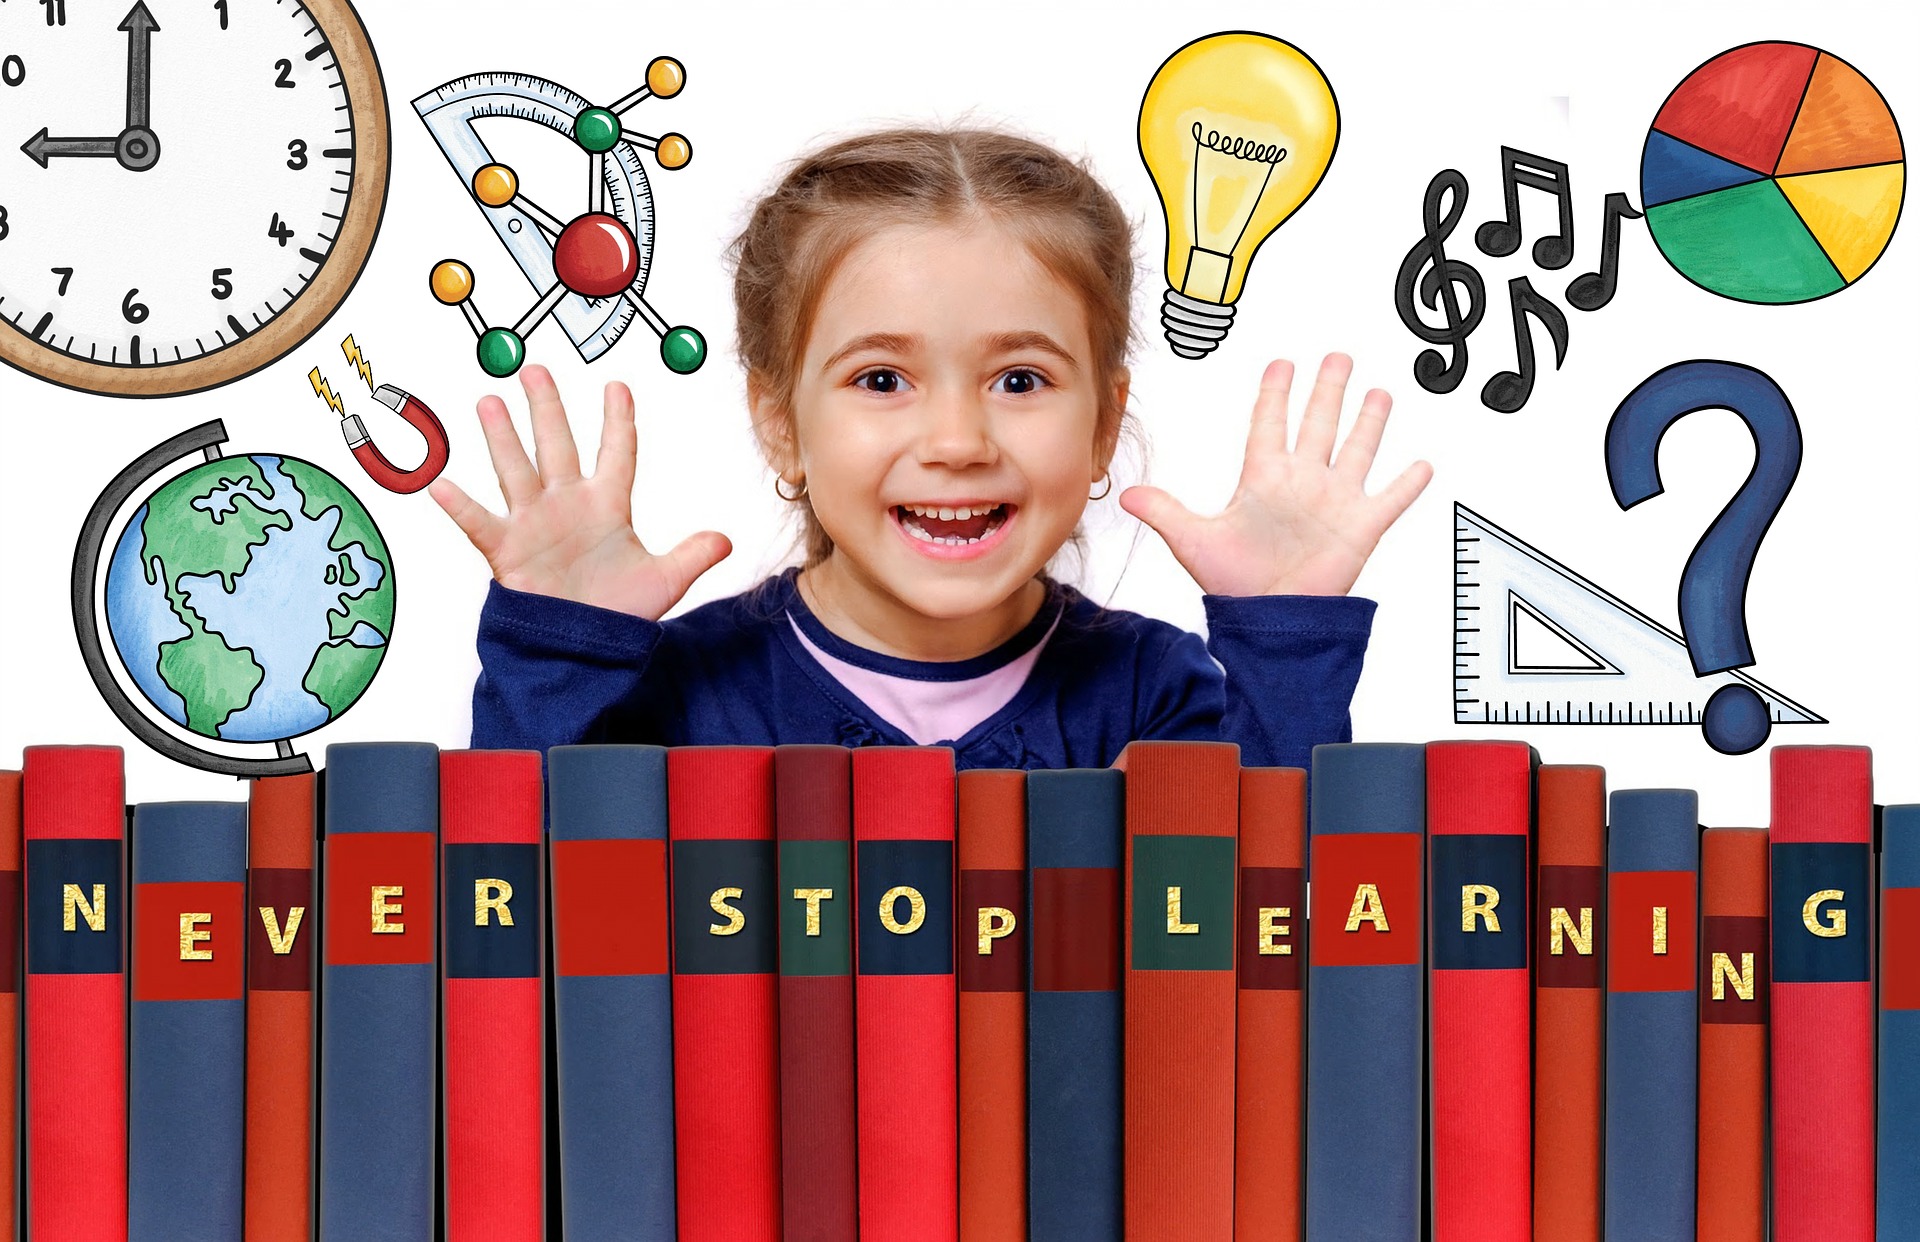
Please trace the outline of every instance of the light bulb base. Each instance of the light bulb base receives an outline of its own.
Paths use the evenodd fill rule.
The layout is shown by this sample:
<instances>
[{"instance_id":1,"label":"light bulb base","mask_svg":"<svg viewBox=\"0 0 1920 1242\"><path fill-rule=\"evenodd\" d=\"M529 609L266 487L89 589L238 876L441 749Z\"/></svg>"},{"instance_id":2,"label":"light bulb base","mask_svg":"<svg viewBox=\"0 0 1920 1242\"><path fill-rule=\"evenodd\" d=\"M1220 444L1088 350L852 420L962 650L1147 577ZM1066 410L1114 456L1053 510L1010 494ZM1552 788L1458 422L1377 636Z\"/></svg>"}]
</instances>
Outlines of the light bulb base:
<instances>
[{"instance_id":1,"label":"light bulb base","mask_svg":"<svg viewBox=\"0 0 1920 1242\"><path fill-rule=\"evenodd\" d=\"M1190 359L1203 358L1213 351L1226 336L1231 326L1235 313L1235 307L1197 300L1170 287L1166 290L1162 310L1162 322L1169 345L1178 356Z\"/></svg>"}]
</instances>

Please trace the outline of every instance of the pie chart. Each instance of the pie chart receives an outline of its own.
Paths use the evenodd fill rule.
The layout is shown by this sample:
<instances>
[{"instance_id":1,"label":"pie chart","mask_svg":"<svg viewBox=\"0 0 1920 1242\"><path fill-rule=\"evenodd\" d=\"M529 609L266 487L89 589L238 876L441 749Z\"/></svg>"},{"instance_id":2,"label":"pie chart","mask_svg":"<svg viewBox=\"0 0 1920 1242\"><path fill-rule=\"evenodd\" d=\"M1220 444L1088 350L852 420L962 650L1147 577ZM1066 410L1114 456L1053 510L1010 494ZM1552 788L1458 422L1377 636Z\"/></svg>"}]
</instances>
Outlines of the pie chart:
<instances>
[{"instance_id":1,"label":"pie chart","mask_svg":"<svg viewBox=\"0 0 1920 1242\"><path fill-rule=\"evenodd\" d=\"M1675 88L1656 115L1642 154L1641 193L1650 232L1669 264L1692 283L1721 296L1749 303L1788 304L1814 300L1844 290L1870 269L1888 245L1898 221L1904 196L1904 152L1897 121L1876 87L1848 62L1821 49L1793 42L1758 42L1730 49L1701 65Z\"/></svg>"}]
</instances>

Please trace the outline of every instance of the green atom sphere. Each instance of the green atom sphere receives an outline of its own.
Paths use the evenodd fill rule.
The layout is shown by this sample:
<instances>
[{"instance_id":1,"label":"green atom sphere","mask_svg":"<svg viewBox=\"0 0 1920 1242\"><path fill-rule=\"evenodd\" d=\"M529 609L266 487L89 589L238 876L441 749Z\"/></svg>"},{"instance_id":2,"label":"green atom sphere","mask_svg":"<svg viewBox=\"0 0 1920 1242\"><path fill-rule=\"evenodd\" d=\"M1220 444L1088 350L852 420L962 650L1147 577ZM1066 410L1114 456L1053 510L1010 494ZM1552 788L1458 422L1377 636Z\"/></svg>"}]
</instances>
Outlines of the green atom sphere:
<instances>
[{"instance_id":1,"label":"green atom sphere","mask_svg":"<svg viewBox=\"0 0 1920 1242\"><path fill-rule=\"evenodd\" d=\"M574 136L578 144L589 153L599 154L610 150L620 141L622 132L621 125L617 115L606 108L594 107L580 113L574 123Z\"/></svg>"},{"instance_id":2,"label":"green atom sphere","mask_svg":"<svg viewBox=\"0 0 1920 1242\"><path fill-rule=\"evenodd\" d=\"M525 342L516 332L505 328L491 328L479 338L476 351L479 364L490 375L496 378L503 378L513 375L525 359Z\"/></svg>"},{"instance_id":3,"label":"green atom sphere","mask_svg":"<svg viewBox=\"0 0 1920 1242\"><path fill-rule=\"evenodd\" d=\"M662 337L660 350L663 362L677 374L691 374L703 364L706 352L706 344L701 334L694 328L682 326L673 328Z\"/></svg>"}]
</instances>

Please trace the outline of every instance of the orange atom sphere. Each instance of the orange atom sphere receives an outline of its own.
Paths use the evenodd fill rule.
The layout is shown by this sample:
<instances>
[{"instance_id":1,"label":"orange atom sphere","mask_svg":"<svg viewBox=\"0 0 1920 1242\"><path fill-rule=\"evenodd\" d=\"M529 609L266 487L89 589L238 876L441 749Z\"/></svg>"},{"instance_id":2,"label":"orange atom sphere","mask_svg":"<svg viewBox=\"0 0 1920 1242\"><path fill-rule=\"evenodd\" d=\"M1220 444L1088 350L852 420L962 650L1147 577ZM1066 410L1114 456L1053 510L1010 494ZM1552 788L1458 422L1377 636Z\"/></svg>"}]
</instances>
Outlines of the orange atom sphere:
<instances>
[{"instance_id":1,"label":"orange atom sphere","mask_svg":"<svg viewBox=\"0 0 1920 1242\"><path fill-rule=\"evenodd\" d=\"M473 191L478 200L488 207L504 207L517 195L517 176L511 168L500 164L490 164L480 169L473 178Z\"/></svg>"},{"instance_id":2,"label":"orange atom sphere","mask_svg":"<svg viewBox=\"0 0 1920 1242\"><path fill-rule=\"evenodd\" d=\"M685 85L685 70L681 63L671 57L662 56L651 61L647 69L646 82L648 90L656 97L669 98L677 94Z\"/></svg>"},{"instance_id":3,"label":"orange atom sphere","mask_svg":"<svg viewBox=\"0 0 1920 1242\"><path fill-rule=\"evenodd\" d=\"M467 300L471 295L474 283L471 271L467 266L456 260L446 260L435 265L430 275L430 286L436 299L445 305L457 305Z\"/></svg>"},{"instance_id":4,"label":"orange atom sphere","mask_svg":"<svg viewBox=\"0 0 1920 1242\"><path fill-rule=\"evenodd\" d=\"M662 136L657 145L656 156L662 167L670 170L682 168L690 161L692 154L690 144L684 136L672 132Z\"/></svg>"}]
</instances>

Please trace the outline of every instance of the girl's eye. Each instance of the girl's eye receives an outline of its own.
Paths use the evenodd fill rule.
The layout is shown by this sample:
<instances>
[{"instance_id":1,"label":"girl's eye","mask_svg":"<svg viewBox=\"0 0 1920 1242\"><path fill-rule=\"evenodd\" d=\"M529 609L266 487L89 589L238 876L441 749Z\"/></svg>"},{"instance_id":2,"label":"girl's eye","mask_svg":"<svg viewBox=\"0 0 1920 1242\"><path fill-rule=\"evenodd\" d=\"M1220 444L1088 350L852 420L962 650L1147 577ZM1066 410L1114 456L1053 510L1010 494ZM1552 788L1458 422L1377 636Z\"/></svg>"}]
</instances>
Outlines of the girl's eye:
<instances>
[{"instance_id":1,"label":"girl's eye","mask_svg":"<svg viewBox=\"0 0 1920 1242\"><path fill-rule=\"evenodd\" d=\"M1048 386L1049 382L1036 371L1024 368L1014 368L1004 373L995 381L992 390L1013 395L1024 395L1037 391L1043 387Z\"/></svg>"},{"instance_id":2,"label":"girl's eye","mask_svg":"<svg viewBox=\"0 0 1920 1242\"><path fill-rule=\"evenodd\" d=\"M875 368L856 376L853 381L854 386L879 394L888 395L901 391L904 386L904 381L897 371L886 368Z\"/></svg>"}]
</instances>

